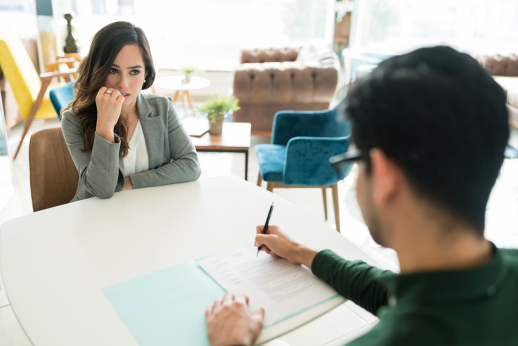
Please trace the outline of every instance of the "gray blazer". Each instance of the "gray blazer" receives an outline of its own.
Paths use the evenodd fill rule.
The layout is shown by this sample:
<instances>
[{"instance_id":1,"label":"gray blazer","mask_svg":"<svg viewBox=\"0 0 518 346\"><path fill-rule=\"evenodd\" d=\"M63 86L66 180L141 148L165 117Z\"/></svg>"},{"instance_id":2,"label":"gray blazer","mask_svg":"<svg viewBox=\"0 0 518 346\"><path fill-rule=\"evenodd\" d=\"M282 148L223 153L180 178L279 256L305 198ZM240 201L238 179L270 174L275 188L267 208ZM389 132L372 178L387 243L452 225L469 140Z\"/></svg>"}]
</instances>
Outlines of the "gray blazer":
<instances>
[{"instance_id":1,"label":"gray blazer","mask_svg":"<svg viewBox=\"0 0 518 346\"><path fill-rule=\"evenodd\" d=\"M157 94L141 94L137 97L137 106L140 120L144 135L149 158L149 170L130 175L131 180L134 188L140 188L198 180L201 173L198 158L194 145L179 120L170 97ZM79 182L76 194L72 201L80 200L96 196L100 198L109 198L122 189L125 183L125 179L123 157L119 155L120 145L120 138L115 134L115 143L111 143L95 133L94 144L91 152L83 152L78 149L84 147L78 119L70 109L63 113L63 117L61 125L66 143L79 174Z\"/></svg>"}]
</instances>

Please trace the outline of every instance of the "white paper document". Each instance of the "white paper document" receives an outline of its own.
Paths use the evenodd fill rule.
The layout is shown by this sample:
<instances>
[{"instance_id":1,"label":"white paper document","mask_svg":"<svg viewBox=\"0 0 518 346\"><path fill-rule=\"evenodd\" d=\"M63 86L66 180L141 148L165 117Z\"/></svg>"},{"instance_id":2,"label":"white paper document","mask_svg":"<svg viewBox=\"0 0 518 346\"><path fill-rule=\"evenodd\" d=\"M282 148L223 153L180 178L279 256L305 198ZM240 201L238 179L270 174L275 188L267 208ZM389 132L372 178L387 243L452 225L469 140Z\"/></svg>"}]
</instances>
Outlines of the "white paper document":
<instances>
[{"instance_id":1,"label":"white paper document","mask_svg":"<svg viewBox=\"0 0 518 346\"><path fill-rule=\"evenodd\" d=\"M284 259L276 259L262 251L256 259L257 248L249 245L197 260L198 265L229 293L243 293L249 297L250 312L253 312L261 307L265 309L265 319L264 324L265 328L322 303L340 297L336 291L316 277L309 269L304 266L293 264Z\"/></svg>"}]
</instances>

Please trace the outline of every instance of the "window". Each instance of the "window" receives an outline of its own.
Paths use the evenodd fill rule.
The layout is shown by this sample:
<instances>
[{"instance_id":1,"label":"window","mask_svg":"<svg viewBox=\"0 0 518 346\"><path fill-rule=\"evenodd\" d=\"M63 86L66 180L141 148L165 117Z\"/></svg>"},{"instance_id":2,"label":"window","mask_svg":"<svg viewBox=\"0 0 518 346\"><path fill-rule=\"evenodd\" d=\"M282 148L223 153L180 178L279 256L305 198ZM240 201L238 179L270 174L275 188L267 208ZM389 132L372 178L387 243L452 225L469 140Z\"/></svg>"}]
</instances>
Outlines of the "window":
<instances>
[{"instance_id":1,"label":"window","mask_svg":"<svg viewBox=\"0 0 518 346\"><path fill-rule=\"evenodd\" d=\"M473 54L518 53L518 1L513 0L364 0L359 0L358 23L354 46L368 49L370 51L379 51L399 53L405 52L419 47L443 44L450 45L459 50Z\"/></svg>"},{"instance_id":2,"label":"window","mask_svg":"<svg viewBox=\"0 0 518 346\"><path fill-rule=\"evenodd\" d=\"M111 22L121 20L130 21L144 30L150 42L155 65L160 68L178 68L183 65L193 65L203 70L233 70L239 61L241 47L280 47L317 37L324 38L326 11L328 0L152 0L69 0L67 6L54 10L55 15L60 21L67 8L77 13L72 23L81 37L83 54L87 51L89 43L96 32L105 25Z\"/></svg>"}]
</instances>

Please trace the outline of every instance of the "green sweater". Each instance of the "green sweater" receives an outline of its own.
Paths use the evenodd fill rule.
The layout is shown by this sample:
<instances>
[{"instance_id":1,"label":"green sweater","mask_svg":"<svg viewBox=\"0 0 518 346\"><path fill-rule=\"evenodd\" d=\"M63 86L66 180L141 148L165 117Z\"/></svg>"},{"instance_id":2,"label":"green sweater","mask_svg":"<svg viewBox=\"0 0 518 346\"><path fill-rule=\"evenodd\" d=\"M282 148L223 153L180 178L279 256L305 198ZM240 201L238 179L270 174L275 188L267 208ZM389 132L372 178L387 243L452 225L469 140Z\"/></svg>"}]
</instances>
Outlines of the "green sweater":
<instances>
[{"instance_id":1,"label":"green sweater","mask_svg":"<svg viewBox=\"0 0 518 346\"><path fill-rule=\"evenodd\" d=\"M472 270L427 272L410 274L397 274L379 269L360 261L347 261L328 249L317 253L312 265L313 273L345 297L379 317L380 321L367 334L348 344L348 346L399 346L414 345L425 346L429 345L496 346L518 345L518 249L498 249L494 248L494 255L491 261L483 266Z\"/></svg>"}]
</instances>

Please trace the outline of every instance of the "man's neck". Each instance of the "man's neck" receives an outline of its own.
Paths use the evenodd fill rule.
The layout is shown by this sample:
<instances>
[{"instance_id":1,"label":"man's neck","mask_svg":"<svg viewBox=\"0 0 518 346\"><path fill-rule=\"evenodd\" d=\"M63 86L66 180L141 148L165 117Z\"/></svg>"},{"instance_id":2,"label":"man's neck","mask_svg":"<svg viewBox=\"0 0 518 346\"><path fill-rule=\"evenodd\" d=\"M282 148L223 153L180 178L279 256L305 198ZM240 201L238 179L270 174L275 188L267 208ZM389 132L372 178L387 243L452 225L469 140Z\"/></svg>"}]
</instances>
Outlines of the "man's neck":
<instances>
[{"instance_id":1,"label":"man's neck","mask_svg":"<svg viewBox=\"0 0 518 346\"><path fill-rule=\"evenodd\" d=\"M476 231L468 226L451 224L447 226L430 221L424 221L413 223L411 219L406 221L411 221L400 224L400 229L391 241L391 245L398 254L401 274L429 271L450 270L459 270L475 268L481 266L489 261L492 256L491 244L483 236L479 236Z\"/></svg>"}]
</instances>

